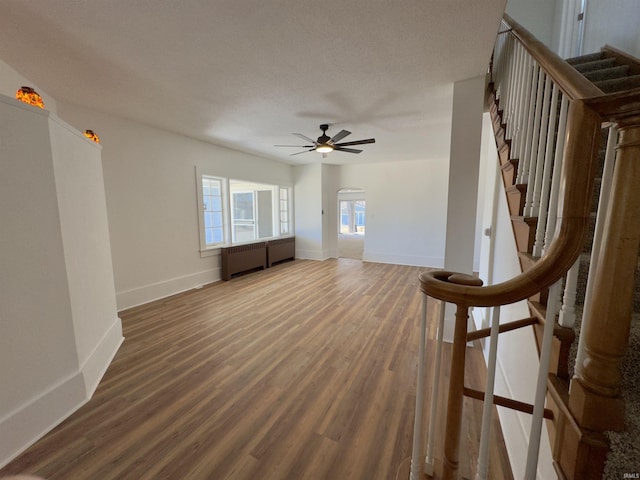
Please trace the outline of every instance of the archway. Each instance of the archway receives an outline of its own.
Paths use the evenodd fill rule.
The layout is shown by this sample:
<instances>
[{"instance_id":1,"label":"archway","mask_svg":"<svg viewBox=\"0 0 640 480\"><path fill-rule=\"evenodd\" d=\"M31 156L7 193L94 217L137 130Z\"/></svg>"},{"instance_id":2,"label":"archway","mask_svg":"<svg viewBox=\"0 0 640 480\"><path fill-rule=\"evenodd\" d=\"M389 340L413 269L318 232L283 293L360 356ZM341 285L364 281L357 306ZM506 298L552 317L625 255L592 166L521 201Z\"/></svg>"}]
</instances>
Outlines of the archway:
<instances>
[{"instance_id":1,"label":"archway","mask_svg":"<svg viewBox=\"0 0 640 480\"><path fill-rule=\"evenodd\" d=\"M363 256L364 248L366 225L366 201L364 189L358 188L343 188L338 191L338 257L362 260Z\"/></svg>"}]
</instances>

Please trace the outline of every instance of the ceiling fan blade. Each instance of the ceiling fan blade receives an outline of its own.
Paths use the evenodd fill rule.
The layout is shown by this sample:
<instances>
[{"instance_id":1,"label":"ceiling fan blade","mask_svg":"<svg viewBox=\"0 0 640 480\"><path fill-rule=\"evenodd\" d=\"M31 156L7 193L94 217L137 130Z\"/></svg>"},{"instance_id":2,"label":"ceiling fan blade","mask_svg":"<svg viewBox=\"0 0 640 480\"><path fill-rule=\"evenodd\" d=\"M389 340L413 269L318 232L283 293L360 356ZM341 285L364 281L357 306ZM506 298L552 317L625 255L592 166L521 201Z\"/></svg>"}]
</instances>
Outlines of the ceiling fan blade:
<instances>
[{"instance_id":1,"label":"ceiling fan blade","mask_svg":"<svg viewBox=\"0 0 640 480\"><path fill-rule=\"evenodd\" d=\"M303 139L308 142L312 143L312 144L316 145L317 143L316 141L302 134L298 133L293 133L293 135L295 135Z\"/></svg>"},{"instance_id":2,"label":"ceiling fan blade","mask_svg":"<svg viewBox=\"0 0 640 480\"><path fill-rule=\"evenodd\" d=\"M375 143L375 139L371 138L369 139L359 140L355 141L347 142L340 143L335 145L339 147L345 146L349 146L366 144Z\"/></svg>"},{"instance_id":3,"label":"ceiling fan blade","mask_svg":"<svg viewBox=\"0 0 640 480\"><path fill-rule=\"evenodd\" d=\"M315 146L313 145L274 145L274 147L287 147L304 148L315 148Z\"/></svg>"},{"instance_id":4,"label":"ceiling fan blade","mask_svg":"<svg viewBox=\"0 0 640 480\"><path fill-rule=\"evenodd\" d=\"M340 132L335 135L330 139L329 143L334 144L342 139L347 136L351 134L351 132L345 130L341 130Z\"/></svg>"},{"instance_id":5,"label":"ceiling fan blade","mask_svg":"<svg viewBox=\"0 0 640 480\"><path fill-rule=\"evenodd\" d=\"M340 151L345 152L358 154L362 152L363 151L359 149L345 148L341 147L337 147L333 149L335 150L333 151Z\"/></svg>"},{"instance_id":6,"label":"ceiling fan blade","mask_svg":"<svg viewBox=\"0 0 640 480\"><path fill-rule=\"evenodd\" d=\"M303 153L312 152L310 151L315 151L315 147L313 148L299 152L291 154L289 155L291 156L298 155Z\"/></svg>"}]
</instances>

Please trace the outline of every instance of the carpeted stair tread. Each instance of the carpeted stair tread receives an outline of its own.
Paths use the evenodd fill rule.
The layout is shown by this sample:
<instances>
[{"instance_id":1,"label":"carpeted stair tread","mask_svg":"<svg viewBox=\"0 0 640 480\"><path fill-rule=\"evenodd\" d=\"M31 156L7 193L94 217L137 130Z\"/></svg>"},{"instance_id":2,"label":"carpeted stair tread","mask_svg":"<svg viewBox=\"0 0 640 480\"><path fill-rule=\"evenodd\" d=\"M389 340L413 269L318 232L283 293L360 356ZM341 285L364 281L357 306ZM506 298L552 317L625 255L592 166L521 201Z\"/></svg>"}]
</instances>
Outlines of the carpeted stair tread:
<instances>
[{"instance_id":1,"label":"carpeted stair tread","mask_svg":"<svg viewBox=\"0 0 640 480\"><path fill-rule=\"evenodd\" d=\"M634 75L621 78L594 82L595 85L599 88L605 93L611 93L635 89L640 87L640 75Z\"/></svg>"},{"instance_id":2,"label":"carpeted stair tread","mask_svg":"<svg viewBox=\"0 0 640 480\"><path fill-rule=\"evenodd\" d=\"M586 54L584 55L567 59L565 60L571 65L576 65L590 62L602 59L604 54L601 52L596 52L594 53Z\"/></svg>"},{"instance_id":3,"label":"carpeted stair tread","mask_svg":"<svg viewBox=\"0 0 640 480\"><path fill-rule=\"evenodd\" d=\"M625 430L621 432L605 432L610 442L610 451L607 456L603 478L607 480L626 478L639 478L635 476L640 472L640 429L640 376L637 368L640 363L640 314L633 315L629 337L629 348L626 353L622 366L623 388L623 396L625 404Z\"/></svg>"},{"instance_id":4,"label":"carpeted stair tread","mask_svg":"<svg viewBox=\"0 0 640 480\"><path fill-rule=\"evenodd\" d=\"M620 65L604 69L584 72L583 75L589 80L593 82L616 79L627 76L630 67L627 65Z\"/></svg>"},{"instance_id":5,"label":"carpeted stair tread","mask_svg":"<svg viewBox=\"0 0 640 480\"><path fill-rule=\"evenodd\" d=\"M590 62L574 65L574 68L581 73L589 72L599 70L610 68L616 66L616 58L605 58Z\"/></svg>"}]
</instances>

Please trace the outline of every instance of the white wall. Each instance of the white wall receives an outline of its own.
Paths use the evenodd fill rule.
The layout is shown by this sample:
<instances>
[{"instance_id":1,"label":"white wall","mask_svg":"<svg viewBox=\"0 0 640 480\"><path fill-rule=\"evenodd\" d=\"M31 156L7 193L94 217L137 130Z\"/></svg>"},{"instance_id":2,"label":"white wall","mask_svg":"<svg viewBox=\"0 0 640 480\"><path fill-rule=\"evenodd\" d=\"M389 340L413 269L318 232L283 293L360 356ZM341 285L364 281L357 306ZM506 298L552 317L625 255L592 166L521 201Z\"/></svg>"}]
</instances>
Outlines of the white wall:
<instances>
[{"instance_id":1,"label":"white wall","mask_svg":"<svg viewBox=\"0 0 640 480\"><path fill-rule=\"evenodd\" d=\"M16 452L9 423L14 413L44 394L67 381L77 369L77 361L69 295L48 130L48 119L46 115L36 115L26 109L3 103L0 98L0 121L2 136L0 162L0 221L2 228L0 255L0 386L0 462ZM76 402L81 396L82 384L76 381L70 389ZM29 438L22 438L22 443L26 444Z\"/></svg>"},{"instance_id":2,"label":"white wall","mask_svg":"<svg viewBox=\"0 0 640 480\"><path fill-rule=\"evenodd\" d=\"M366 193L366 236L363 260L375 262L437 267L443 267L444 261L448 172L448 159L349 165L340 166L338 188L361 187ZM338 223L337 206L331 212L334 226ZM337 189L331 193L337 199Z\"/></svg>"},{"instance_id":3,"label":"white wall","mask_svg":"<svg viewBox=\"0 0 640 480\"><path fill-rule=\"evenodd\" d=\"M598 51L606 44L610 45L640 58L640 2L636 0L588 0L585 19L584 47L582 52L587 53Z\"/></svg>"},{"instance_id":4,"label":"white wall","mask_svg":"<svg viewBox=\"0 0 640 480\"><path fill-rule=\"evenodd\" d=\"M324 223L323 214L322 169L322 164L301 165L294 167L294 185L296 249L296 257L305 259L322 260L328 258L327 254L323 249L323 227Z\"/></svg>"},{"instance_id":5,"label":"white wall","mask_svg":"<svg viewBox=\"0 0 640 480\"><path fill-rule=\"evenodd\" d=\"M449 165L445 263L446 270L470 274L474 272L474 249L477 236L477 214L479 159L481 148L481 140L485 85L485 77L482 76L454 83L452 109L452 121Z\"/></svg>"},{"instance_id":6,"label":"white wall","mask_svg":"<svg viewBox=\"0 0 640 480\"><path fill-rule=\"evenodd\" d=\"M209 173L225 177L288 186L293 186L292 166L217 146L117 117L59 102L58 106L61 116L80 129L90 128L99 134L103 148L102 154L116 288L119 309L123 309L221 279L219 255L201 257L200 253L196 191L196 166Z\"/></svg>"},{"instance_id":7,"label":"white wall","mask_svg":"<svg viewBox=\"0 0 640 480\"><path fill-rule=\"evenodd\" d=\"M339 183L339 171L341 167L334 165L322 165L322 184L323 236L323 249L326 253L327 258L338 258L338 244L337 240L338 234L338 220L334 213L338 212L338 198L337 193L340 188Z\"/></svg>"},{"instance_id":8,"label":"white wall","mask_svg":"<svg viewBox=\"0 0 640 480\"><path fill-rule=\"evenodd\" d=\"M508 0L506 8L506 13L513 18L546 45L550 48L553 48L554 32L554 20L556 13L556 0Z\"/></svg>"},{"instance_id":9,"label":"white wall","mask_svg":"<svg viewBox=\"0 0 640 480\"><path fill-rule=\"evenodd\" d=\"M64 250L64 254L77 354L78 365L84 376L88 398L92 395L122 339L121 323L117 315L116 300L102 168L100 147L60 120L49 122L49 126L57 196Z\"/></svg>"},{"instance_id":10,"label":"white wall","mask_svg":"<svg viewBox=\"0 0 640 480\"><path fill-rule=\"evenodd\" d=\"M99 147L52 114L5 97L0 97L0 223L2 227L0 260L0 467L69 415L90 397L122 341L121 324L117 317Z\"/></svg>"}]
</instances>

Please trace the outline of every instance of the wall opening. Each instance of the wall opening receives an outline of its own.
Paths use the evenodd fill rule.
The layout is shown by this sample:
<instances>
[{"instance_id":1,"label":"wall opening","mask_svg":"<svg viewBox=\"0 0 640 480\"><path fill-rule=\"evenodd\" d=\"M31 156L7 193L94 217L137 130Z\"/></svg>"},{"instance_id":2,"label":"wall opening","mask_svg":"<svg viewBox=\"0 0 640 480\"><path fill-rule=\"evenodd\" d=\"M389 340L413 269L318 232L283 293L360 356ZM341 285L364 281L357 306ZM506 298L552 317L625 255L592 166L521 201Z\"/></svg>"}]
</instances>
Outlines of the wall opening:
<instances>
[{"instance_id":1,"label":"wall opening","mask_svg":"<svg viewBox=\"0 0 640 480\"><path fill-rule=\"evenodd\" d=\"M366 202L364 189L356 188L344 188L338 191L338 257L362 260L364 250L366 226Z\"/></svg>"}]
</instances>

